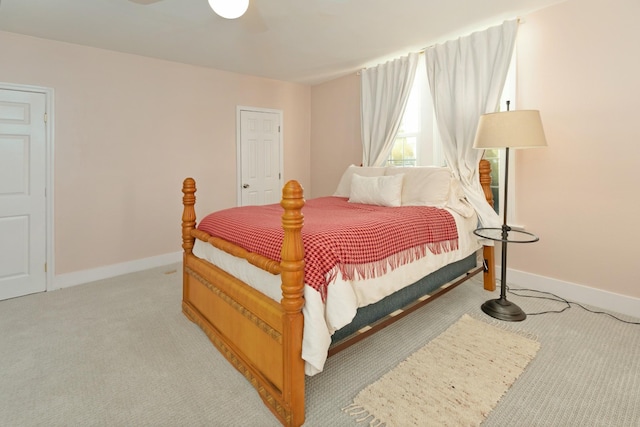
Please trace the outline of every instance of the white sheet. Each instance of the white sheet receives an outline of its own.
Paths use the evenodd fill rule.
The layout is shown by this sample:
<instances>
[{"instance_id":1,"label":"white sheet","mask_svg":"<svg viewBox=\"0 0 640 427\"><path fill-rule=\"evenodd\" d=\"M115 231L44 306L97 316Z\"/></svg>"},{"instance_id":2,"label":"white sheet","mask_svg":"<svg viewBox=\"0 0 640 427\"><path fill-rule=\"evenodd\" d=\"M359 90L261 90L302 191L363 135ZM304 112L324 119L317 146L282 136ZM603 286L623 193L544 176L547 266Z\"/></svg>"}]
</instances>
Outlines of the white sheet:
<instances>
[{"instance_id":1,"label":"white sheet","mask_svg":"<svg viewBox=\"0 0 640 427\"><path fill-rule=\"evenodd\" d=\"M319 293L309 286L304 289L305 304L303 308L304 326L302 357L305 361L305 374L312 376L322 371L326 360L332 333L351 322L358 308L378 301L394 292L415 282L426 275L450 263L463 259L481 247L473 231L477 226L476 214L466 218L450 210L455 219L459 236L459 250L437 254L430 254L414 262L389 271L386 275L374 279L351 281L346 281L339 278L329 285L326 305L322 300ZM214 264L278 302L282 299L280 276L271 274L252 265L245 260L234 257L206 243L196 239L193 252L197 257L205 259Z\"/></svg>"}]
</instances>

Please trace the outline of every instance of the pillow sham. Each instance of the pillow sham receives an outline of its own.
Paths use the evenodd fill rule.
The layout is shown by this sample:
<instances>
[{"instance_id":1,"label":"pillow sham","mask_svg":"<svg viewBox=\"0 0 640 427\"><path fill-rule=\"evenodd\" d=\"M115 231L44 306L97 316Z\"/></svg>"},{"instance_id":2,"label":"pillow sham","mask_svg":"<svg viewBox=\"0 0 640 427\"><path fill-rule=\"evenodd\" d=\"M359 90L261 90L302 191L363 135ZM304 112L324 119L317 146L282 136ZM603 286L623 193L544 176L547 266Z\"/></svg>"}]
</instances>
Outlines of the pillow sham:
<instances>
[{"instance_id":1,"label":"pillow sham","mask_svg":"<svg viewBox=\"0 0 640 427\"><path fill-rule=\"evenodd\" d=\"M403 206L422 206L445 207L449 199L452 176L451 172L448 168L427 166L418 166L414 167L388 167L385 175L390 176L398 174L404 174L401 202Z\"/></svg>"},{"instance_id":2,"label":"pillow sham","mask_svg":"<svg viewBox=\"0 0 640 427\"><path fill-rule=\"evenodd\" d=\"M371 177L376 176L381 176L385 175L385 167L366 167L356 166L352 164L347 168L343 174L336 190L333 196L342 197L350 197L352 176L356 173L361 176Z\"/></svg>"},{"instance_id":3,"label":"pillow sham","mask_svg":"<svg viewBox=\"0 0 640 427\"><path fill-rule=\"evenodd\" d=\"M403 174L398 174L391 176L382 176L366 177L354 174L352 178L349 202L392 207L401 206L401 199L403 183Z\"/></svg>"}]
</instances>

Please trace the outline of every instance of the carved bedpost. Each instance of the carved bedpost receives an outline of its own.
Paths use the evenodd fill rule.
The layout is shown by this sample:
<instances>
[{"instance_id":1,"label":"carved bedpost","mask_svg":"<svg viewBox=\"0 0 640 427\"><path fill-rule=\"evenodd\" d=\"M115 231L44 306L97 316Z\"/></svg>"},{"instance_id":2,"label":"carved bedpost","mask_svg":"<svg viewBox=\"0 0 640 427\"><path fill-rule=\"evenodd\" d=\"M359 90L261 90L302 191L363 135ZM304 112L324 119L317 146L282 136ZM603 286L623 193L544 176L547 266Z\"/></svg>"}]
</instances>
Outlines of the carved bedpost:
<instances>
[{"instance_id":1,"label":"carved bedpost","mask_svg":"<svg viewBox=\"0 0 640 427\"><path fill-rule=\"evenodd\" d=\"M486 199L490 206L494 207L493 193L491 189L491 184L492 180L491 175L491 165L489 161L485 159L481 159L479 165L480 183L483 189Z\"/></svg>"},{"instance_id":2,"label":"carved bedpost","mask_svg":"<svg viewBox=\"0 0 640 427\"><path fill-rule=\"evenodd\" d=\"M282 259L282 284L283 298L281 303L287 313L293 313L300 312L304 303L303 299L304 261L304 249L301 232L304 220L301 210L305 202L302 188L298 182L290 181L284 186L281 204L284 210L282 218L282 224L284 231L284 238L281 255Z\"/></svg>"},{"instance_id":3,"label":"carved bedpost","mask_svg":"<svg viewBox=\"0 0 640 427\"><path fill-rule=\"evenodd\" d=\"M304 220L301 210L304 205L303 190L299 183L295 181L288 181L283 189L281 205L285 211L282 217L282 226L284 230L284 237L281 254L282 306L285 312L286 320L286 331L284 335L285 365L291 367L284 370L285 374L283 391L284 401L290 403L288 425L299 426L303 424L305 419L304 394L305 381L304 372L304 363L301 356L302 348L303 320L302 309L304 302L304 249L301 232Z\"/></svg>"},{"instance_id":4,"label":"carved bedpost","mask_svg":"<svg viewBox=\"0 0 640 427\"><path fill-rule=\"evenodd\" d=\"M195 239L191 235L191 230L195 229L196 219L195 211L194 207L196 199L195 197L196 187L194 179L190 178L186 178L183 183L182 191L184 195L183 200L182 231L183 263L183 308L185 304L189 290L189 279L187 271L187 256L192 254Z\"/></svg>"},{"instance_id":5,"label":"carved bedpost","mask_svg":"<svg viewBox=\"0 0 640 427\"><path fill-rule=\"evenodd\" d=\"M495 265L495 246L484 246L483 249L484 269L483 280L485 290L492 291L496 290ZM489 161L485 159L481 159L479 165L480 182L486 199L490 206L494 206L493 194L491 188L491 184L492 180L491 175L491 166Z\"/></svg>"},{"instance_id":6,"label":"carved bedpost","mask_svg":"<svg viewBox=\"0 0 640 427\"><path fill-rule=\"evenodd\" d=\"M195 209L194 207L196 199L195 195L196 189L195 180L192 178L186 178L183 183L182 193L184 194L183 199L182 232L182 245L185 254L191 254L194 244L194 237L191 236L191 230L195 228L196 220Z\"/></svg>"}]
</instances>

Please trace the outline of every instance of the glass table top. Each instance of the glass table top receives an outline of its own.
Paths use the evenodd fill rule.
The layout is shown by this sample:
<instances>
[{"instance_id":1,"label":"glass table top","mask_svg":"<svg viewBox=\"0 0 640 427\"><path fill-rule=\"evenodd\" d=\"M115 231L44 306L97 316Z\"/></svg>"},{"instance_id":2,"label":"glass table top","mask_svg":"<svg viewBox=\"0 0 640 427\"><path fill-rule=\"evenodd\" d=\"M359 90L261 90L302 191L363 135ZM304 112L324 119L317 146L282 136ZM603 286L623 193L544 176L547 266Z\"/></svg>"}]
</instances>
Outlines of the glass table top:
<instances>
[{"instance_id":1,"label":"glass table top","mask_svg":"<svg viewBox=\"0 0 640 427\"><path fill-rule=\"evenodd\" d=\"M473 233L480 237L496 241L515 243L532 243L538 241L538 237L531 233L519 230L509 229L506 233L506 238L503 232L502 228L477 228Z\"/></svg>"}]
</instances>

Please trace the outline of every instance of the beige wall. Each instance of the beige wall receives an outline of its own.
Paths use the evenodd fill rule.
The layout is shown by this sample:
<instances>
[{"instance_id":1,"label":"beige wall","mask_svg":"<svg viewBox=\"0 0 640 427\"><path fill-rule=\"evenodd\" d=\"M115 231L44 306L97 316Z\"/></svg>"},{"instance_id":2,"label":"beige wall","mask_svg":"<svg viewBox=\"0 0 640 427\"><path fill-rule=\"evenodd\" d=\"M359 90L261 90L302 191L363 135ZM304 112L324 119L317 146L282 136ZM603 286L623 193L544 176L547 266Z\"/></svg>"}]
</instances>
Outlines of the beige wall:
<instances>
[{"instance_id":1,"label":"beige wall","mask_svg":"<svg viewBox=\"0 0 640 427\"><path fill-rule=\"evenodd\" d=\"M635 244L640 240L640 229L636 225L639 203L636 173L640 170L640 128L637 123L640 103L640 57L637 53L640 28L635 21L640 14L640 3L633 0L571 0L526 16L518 37L518 108L535 108L541 111L549 148L518 152L517 200L518 220L541 237L540 243L510 250L509 264L512 268L640 298L640 288L635 265Z\"/></svg>"},{"instance_id":2,"label":"beige wall","mask_svg":"<svg viewBox=\"0 0 640 427\"><path fill-rule=\"evenodd\" d=\"M235 116L237 104L284 110L285 179L298 179L312 197L332 194L346 165L361 162L359 100L359 77L352 75L313 87L268 80L0 32L0 81L49 87L55 89L55 269L58 274L94 268L179 251L180 184L185 175L197 178L200 200L198 213L236 205L235 162L219 159L235 159ZM537 244L510 246L509 267L524 272L640 298L634 266L634 244L640 237L640 230L635 224L638 191L632 174L640 170L640 129L635 122L640 100L640 62L635 44L640 38L640 29L633 20L640 15L640 4L633 0L570 0L524 17L518 37L518 108L540 109L550 147L518 152L517 221L542 238Z\"/></svg>"},{"instance_id":3,"label":"beige wall","mask_svg":"<svg viewBox=\"0 0 640 427\"><path fill-rule=\"evenodd\" d=\"M318 197L332 195L337 187L340 178L345 169L351 164L359 165L362 161L362 153L360 119L360 78L355 74L312 87L311 96L311 116L312 120L311 139L311 172L313 192L312 197Z\"/></svg>"},{"instance_id":4,"label":"beige wall","mask_svg":"<svg viewBox=\"0 0 640 427\"><path fill-rule=\"evenodd\" d=\"M116 264L180 251L181 183L186 176L193 176L197 181L200 199L197 214L236 205L236 105L250 106L283 110L284 134L284 179L299 179L303 186L310 188L310 87L189 66L175 63L0 32L0 82L50 87L55 90L55 273L60 274Z\"/></svg>"},{"instance_id":5,"label":"beige wall","mask_svg":"<svg viewBox=\"0 0 640 427\"><path fill-rule=\"evenodd\" d=\"M637 42L640 38L640 27L633 22L640 14L640 3L634 0L571 0L524 17L518 36L518 108L540 109L549 143L548 148L517 152L517 222L541 237L540 242L528 245L510 245L509 267L520 271L639 298L640 288L635 267L635 243L640 240L640 230L635 221L639 209L637 181L632 175L640 171L640 128L637 117L640 105L640 58L637 54ZM347 106L355 106L358 78L348 77L313 88L312 152L315 158L323 158L322 166L335 153L343 154L332 168L332 177L326 172L323 184L317 183L318 167L313 168L314 196L330 194L346 165L360 161L361 153L356 149L345 152L339 128L359 129L359 112Z\"/></svg>"}]
</instances>

